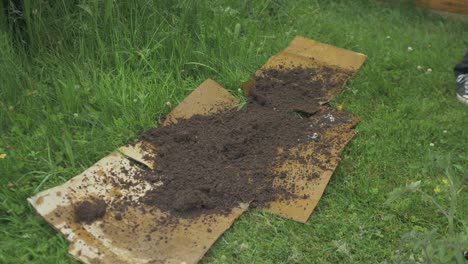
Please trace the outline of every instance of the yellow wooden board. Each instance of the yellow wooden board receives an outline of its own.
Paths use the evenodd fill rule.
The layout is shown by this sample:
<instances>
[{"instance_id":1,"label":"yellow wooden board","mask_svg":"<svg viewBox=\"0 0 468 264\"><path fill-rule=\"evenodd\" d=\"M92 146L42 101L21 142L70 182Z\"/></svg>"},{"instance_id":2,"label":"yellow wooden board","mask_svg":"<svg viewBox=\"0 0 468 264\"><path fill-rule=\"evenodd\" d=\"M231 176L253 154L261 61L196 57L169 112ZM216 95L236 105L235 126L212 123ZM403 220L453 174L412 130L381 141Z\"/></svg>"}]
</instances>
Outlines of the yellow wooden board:
<instances>
[{"instance_id":1,"label":"yellow wooden board","mask_svg":"<svg viewBox=\"0 0 468 264\"><path fill-rule=\"evenodd\" d=\"M443 11L453 13L468 15L468 0L418 0L418 4L423 7L429 8L435 10Z\"/></svg>"}]
</instances>

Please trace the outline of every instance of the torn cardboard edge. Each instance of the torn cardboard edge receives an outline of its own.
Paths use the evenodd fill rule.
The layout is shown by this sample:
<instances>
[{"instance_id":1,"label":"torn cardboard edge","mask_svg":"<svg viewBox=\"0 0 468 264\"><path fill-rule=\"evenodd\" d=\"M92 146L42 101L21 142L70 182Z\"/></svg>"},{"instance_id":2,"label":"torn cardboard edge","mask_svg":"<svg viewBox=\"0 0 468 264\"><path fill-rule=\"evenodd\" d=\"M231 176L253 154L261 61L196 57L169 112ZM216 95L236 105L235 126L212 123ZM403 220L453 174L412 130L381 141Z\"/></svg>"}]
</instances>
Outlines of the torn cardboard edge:
<instances>
[{"instance_id":1,"label":"torn cardboard edge","mask_svg":"<svg viewBox=\"0 0 468 264\"><path fill-rule=\"evenodd\" d=\"M141 241L145 234L144 230L137 234L121 233L117 232L122 223L113 223L111 219L103 219L111 224L110 230L98 229L102 221L97 221L90 226L77 224L71 218L71 200L84 199L89 192L102 195L110 199L114 199L113 193L123 190L107 190L105 184L98 182L87 184L79 194L72 199L63 197L77 189L76 182L94 178L101 174L107 177L131 177L125 173L109 174L109 163L103 164L109 156L118 157L119 167L123 163L133 170L129 158L140 162L151 168L153 164L146 162L145 155L152 155L154 151L144 146L143 141L133 145L127 145L118 149L120 153L114 153L100 161L81 174L73 178L64 184L42 192L28 199L35 209L51 224L58 230L64 234L71 243L70 254L76 258L88 263L127 262L134 262L143 263L148 260L167 263L196 263L223 232L227 230L235 220L247 209L248 205L243 204L228 215L214 217L219 226L207 234L206 224L194 225L190 232L183 231L179 237L184 237L185 240L172 237L167 244L151 244L149 248L144 246ZM318 62L347 67L351 67L356 70L361 66L365 59L364 55L344 50L298 36L293 40L288 48L271 58L263 67L273 67L283 61L292 64L296 60L314 65ZM171 112L163 125L175 122L180 118L188 118L196 114L208 114L224 110L237 104L238 100L214 81L208 79L196 89ZM320 198L338 162L337 158L334 166L325 169L322 176L323 180L317 184L316 196L311 198L307 204L288 203L272 203L269 210L282 216L302 222L307 220ZM135 210L131 219L140 223L150 220ZM354 136L354 131L350 127L346 129L348 135L345 141L339 144L345 144ZM128 245L139 250L131 252L121 245ZM186 243L186 240L198 243L195 247ZM63 196L59 202L55 201L59 193ZM346 62L340 62L340 54L344 56ZM289 169L287 164L280 169ZM297 174L303 173L298 169ZM203 247L197 245L203 243ZM149 228L144 226L140 228Z\"/></svg>"}]
</instances>

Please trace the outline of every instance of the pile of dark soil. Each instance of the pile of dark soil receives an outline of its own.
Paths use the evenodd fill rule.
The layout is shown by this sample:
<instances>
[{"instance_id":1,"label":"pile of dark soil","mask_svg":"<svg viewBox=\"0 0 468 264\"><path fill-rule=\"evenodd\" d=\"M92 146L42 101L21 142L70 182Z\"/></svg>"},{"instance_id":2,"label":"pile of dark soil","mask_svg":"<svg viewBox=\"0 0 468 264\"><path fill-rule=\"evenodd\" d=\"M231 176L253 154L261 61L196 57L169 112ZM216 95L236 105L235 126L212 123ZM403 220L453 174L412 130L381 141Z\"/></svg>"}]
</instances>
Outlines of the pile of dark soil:
<instances>
[{"instance_id":1,"label":"pile of dark soil","mask_svg":"<svg viewBox=\"0 0 468 264\"><path fill-rule=\"evenodd\" d=\"M314 68L303 68L299 67L291 70L265 70L261 75L254 77L255 87L251 90L247 106L240 110L233 110L208 116L195 115L189 119L180 120L175 124L149 130L141 134L139 139L147 143L150 148L155 150L156 155L146 158L154 162L154 170L143 170L135 176L140 181L149 182L153 187L138 201L178 217L191 217L203 214L226 214L241 203L248 203L252 206L264 206L275 200L297 197L293 190L274 184L276 177L285 178L288 174L275 172L273 168L284 160L297 158L289 150L303 143L321 140L315 136L322 133L328 127L323 116L329 111L323 104L339 91L351 73L326 67ZM76 220L83 222L89 222L99 218L106 211L99 211L100 207L85 202L75 208ZM310 114L312 118L305 118L294 112L302 112ZM96 208L97 215L92 213L86 208ZM128 200L123 205L136 205ZM313 179L312 175L305 175L309 179ZM129 187L132 183L124 183Z\"/></svg>"},{"instance_id":2,"label":"pile of dark soil","mask_svg":"<svg viewBox=\"0 0 468 264\"><path fill-rule=\"evenodd\" d=\"M153 205L164 211L184 217L209 213L228 213L241 202L249 203L253 206L263 206L274 200L292 198L296 195L282 186L274 186L275 177L286 177L285 173L279 174L272 169L284 159L292 159L290 149L311 140L318 140L313 136L319 134L326 127L317 125L316 118L306 119L294 113L294 110L312 114L320 110L321 103L330 99L329 92L333 89L341 88L350 73L325 67L316 69L304 68L295 68L291 70L268 70L254 78L255 87L251 90L247 107L239 111L233 110L208 116L195 116L189 119L181 120L176 124L150 130L141 134L140 139L151 144L157 155L149 158L153 160L155 169L138 175L144 180L155 183L163 181L162 185L147 192L141 201L147 204ZM280 156L279 147L283 150Z\"/></svg>"},{"instance_id":3,"label":"pile of dark soil","mask_svg":"<svg viewBox=\"0 0 468 264\"><path fill-rule=\"evenodd\" d=\"M163 185L147 192L143 199L144 203L156 206L162 210L184 216L208 212L227 213L241 202L263 205L279 197L288 198L291 194L280 187L273 187L273 180L279 176L271 169L276 161L280 160L278 148L288 149L308 140L318 130L310 126L311 122L285 112L273 110L269 107L261 106L254 101L240 111L233 110L225 113L208 116L195 116L189 119L181 120L176 124L148 131L141 135L141 139L152 143L157 153L154 159L155 169L139 175L149 182L163 181ZM282 156L289 155L286 150Z\"/></svg>"}]
</instances>

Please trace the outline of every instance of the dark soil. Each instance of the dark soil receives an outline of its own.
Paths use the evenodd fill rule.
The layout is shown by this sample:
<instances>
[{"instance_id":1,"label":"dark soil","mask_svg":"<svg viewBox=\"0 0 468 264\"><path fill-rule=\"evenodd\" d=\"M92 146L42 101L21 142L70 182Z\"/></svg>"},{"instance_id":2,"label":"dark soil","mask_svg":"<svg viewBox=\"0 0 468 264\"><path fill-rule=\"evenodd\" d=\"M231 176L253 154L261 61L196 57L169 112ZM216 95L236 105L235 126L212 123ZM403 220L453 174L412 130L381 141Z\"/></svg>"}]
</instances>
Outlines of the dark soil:
<instances>
[{"instance_id":1,"label":"dark soil","mask_svg":"<svg viewBox=\"0 0 468 264\"><path fill-rule=\"evenodd\" d=\"M326 127L317 125L317 118L305 119L292 112L297 111L314 113L320 110L321 102L329 100L329 90L340 88L349 76L349 72L341 72L325 67L317 69L296 68L288 71L276 70L264 71L262 75L255 77L255 87L251 90L248 106L239 111L233 110L223 113L206 116L195 116L189 119L181 120L176 124L150 130L141 134L140 139L151 144L156 151L156 156L147 158L154 160L155 169L141 174L142 179L154 183L162 181L163 185L148 191L141 201L147 204L153 205L164 211L183 217L209 213L228 213L240 203L251 203L251 206L263 206L274 200L295 197L294 192L273 184L276 177L286 177L272 170L276 164L287 158L292 158L289 149L311 140L316 140L313 135L318 134ZM279 156L279 147L285 151Z\"/></svg>"},{"instance_id":2,"label":"dark soil","mask_svg":"<svg viewBox=\"0 0 468 264\"><path fill-rule=\"evenodd\" d=\"M298 67L287 71L271 69L266 71L263 71L261 75L254 77L255 88L250 91L250 97L262 105L269 106L274 109L301 112L312 114L318 111L320 105L328 102L334 95L338 94L345 82L352 72L337 70L330 67L310 68L302 68Z\"/></svg>"},{"instance_id":3,"label":"dark soil","mask_svg":"<svg viewBox=\"0 0 468 264\"><path fill-rule=\"evenodd\" d=\"M105 215L107 207L107 203L103 200L99 198L92 198L81 202L76 205L74 210L75 216L75 221L84 223L89 224L101 218Z\"/></svg>"},{"instance_id":4,"label":"dark soil","mask_svg":"<svg viewBox=\"0 0 468 264\"><path fill-rule=\"evenodd\" d=\"M279 197L289 198L290 194L280 187L273 188L273 179L278 176L271 169L278 158L278 147L288 149L308 140L308 135L313 135L317 130L311 127L309 122L286 112L276 111L253 102L240 111L233 110L225 113L208 116L195 116L189 119L179 121L177 124L151 130L142 134L141 139L153 143L157 154L154 158L156 170L144 172L141 176L146 180L152 182L162 181L163 185L147 192L142 201L147 204L154 205L162 210L185 216L204 212L229 213L231 209L241 202L247 203L252 202L262 205Z\"/></svg>"},{"instance_id":5,"label":"dark soil","mask_svg":"<svg viewBox=\"0 0 468 264\"><path fill-rule=\"evenodd\" d=\"M196 115L189 119L180 120L175 124L149 130L140 134L140 139L148 143L150 148L155 150L156 156L146 158L154 161L155 170L143 170L135 176L138 180L148 182L155 185L139 201L145 204L156 207L176 217L191 217L203 214L226 214L241 203L250 203L251 207L263 206L274 200L297 197L293 189L274 185L275 177L286 178L286 173L276 173L272 168L286 159L297 158L288 150L302 143L321 140L315 135L320 135L324 130L333 125L328 119L329 107L322 105L333 97L340 89L351 73L326 67L312 69L299 67L291 70L264 70L261 75L254 77L255 86L250 92L247 106L240 110L233 110L208 116ZM103 216L105 212L105 202L86 201L76 207L75 214L76 221L88 223ZM124 201L119 210L124 209L126 205L134 205L123 197ZM306 119L294 112L309 113L312 117ZM119 213L114 216L116 220L121 220L123 216ZM311 173L306 179L317 178ZM129 187L134 183L128 182L123 184Z\"/></svg>"}]
</instances>

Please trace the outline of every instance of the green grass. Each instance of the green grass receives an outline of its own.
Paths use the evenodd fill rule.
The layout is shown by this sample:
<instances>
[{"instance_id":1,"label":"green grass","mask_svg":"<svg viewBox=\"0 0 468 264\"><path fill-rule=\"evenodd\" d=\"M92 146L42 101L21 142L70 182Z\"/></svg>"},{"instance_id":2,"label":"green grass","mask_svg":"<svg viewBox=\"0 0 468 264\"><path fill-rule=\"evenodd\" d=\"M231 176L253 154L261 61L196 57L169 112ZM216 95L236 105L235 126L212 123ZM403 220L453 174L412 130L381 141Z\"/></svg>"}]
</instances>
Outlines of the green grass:
<instances>
[{"instance_id":1,"label":"green grass","mask_svg":"<svg viewBox=\"0 0 468 264\"><path fill-rule=\"evenodd\" d=\"M393 189L418 180L422 181L424 190L433 195L444 207L449 204L445 191L434 193L447 168L457 181L468 174L468 108L456 101L452 69L466 49L468 23L441 18L416 9L364 1L180 1L176 4L169 0L151 1L65 1L23 0L24 8L22 32L7 25L0 13L0 152L7 155L0 163L0 263L76 263L67 253L67 241L37 215L25 199L38 192L65 182L116 148L136 137L138 132L155 126L159 117L179 102L206 78L212 78L238 96L240 83L245 80L271 56L286 46L296 34L366 54L369 59L333 104L343 104L345 109L363 117L357 128L359 133L342 154L342 160L317 208L305 225L257 211L248 211L211 248L202 263L378 263L391 258L402 244L401 237L412 230L420 231L437 229L441 237L448 234L446 219L428 201L415 194L390 205L383 204ZM468 219L467 208L460 202L456 214L459 221ZM467 237L467 228L457 220L456 232ZM468 196L466 190L457 193L459 201L467 201ZM432 73L426 75L425 68L432 68ZM416 251L416 260L422 252Z\"/></svg>"}]
</instances>

